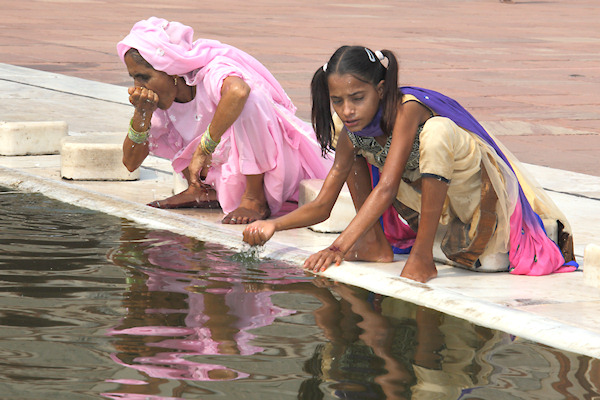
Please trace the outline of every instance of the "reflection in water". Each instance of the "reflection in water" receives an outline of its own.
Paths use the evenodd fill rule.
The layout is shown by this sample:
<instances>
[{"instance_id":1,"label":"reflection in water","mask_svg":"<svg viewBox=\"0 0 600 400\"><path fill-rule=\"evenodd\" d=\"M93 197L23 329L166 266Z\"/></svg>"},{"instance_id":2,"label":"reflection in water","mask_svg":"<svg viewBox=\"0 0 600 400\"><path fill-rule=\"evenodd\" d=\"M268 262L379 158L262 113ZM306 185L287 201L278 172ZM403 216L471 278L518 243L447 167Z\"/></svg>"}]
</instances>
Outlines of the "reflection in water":
<instances>
[{"instance_id":1,"label":"reflection in water","mask_svg":"<svg viewBox=\"0 0 600 400\"><path fill-rule=\"evenodd\" d=\"M163 231L142 229L119 219L51 201L40 196L0 192L0 398L129 399L385 399L592 399L599 396L599 361L532 343L418 306L305 274L298 268L282 263L242 256L218 246Z\"/></svg>"},{"instance_id":2,"label":"reflection in water","mask_svg":"<svg viewBox=\"0 0 600 400\"><path fill-rule=\"evenodd\" d=\"M124 302L129 312L121 324L109 333L119 338L115 345L122 352L112 357L118 362L144 372L154 378L205 380L230 380L248 377L248 374L218 364L200 363L188 360L190 356L234 355L247 356L262 352L264 348L252 344L252 329L271 325L276 318L293 314L295 311L273 306L269 293L254 290L262 283L242 282L242 267L211 253L211 248L203 243L164 231L148 233L143 244L127 240L110 258L117 264L130 269L132 260L143 269L132 269L131 287ZM277 279L279 274L289 272L298 274L296 270L272 269L270 279ZM201 259L196 254L204 254Z\"/></svg>"}]
</instances>

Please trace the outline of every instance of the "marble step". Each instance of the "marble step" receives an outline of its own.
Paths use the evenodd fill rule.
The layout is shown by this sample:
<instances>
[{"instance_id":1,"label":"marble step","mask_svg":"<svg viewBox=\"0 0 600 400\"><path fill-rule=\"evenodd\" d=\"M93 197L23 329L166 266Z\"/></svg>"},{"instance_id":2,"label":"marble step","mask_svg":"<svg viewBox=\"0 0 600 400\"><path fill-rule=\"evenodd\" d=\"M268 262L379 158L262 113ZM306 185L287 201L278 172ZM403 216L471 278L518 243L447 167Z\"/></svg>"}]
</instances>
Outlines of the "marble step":
<instances>
[{"instance_id":1,"label":"marble step","mask_svg":"<svg viewBox=\"0 0 600 400\"><path fill-rule=\"evenodd\" d=\"M124 133L95 133L81 136L68 136L63 138L60 151L61 157L61 178L75 180L97 180L128 181L137 180L141 177L139 168L130 173L122 163Z\"/></svg>"},{"instance_id":2,"label":"marble step","mask_svg":"<svg viewBox=\"0 0 600 400\"><path fill-rule=\"evenodd\" d=\"M62 121L32 122L0 122L0 155L9 156L32 155L56 154L60 152L61 139L68 135L68 127L66 122Z\"/></svg>"}]
</instances>

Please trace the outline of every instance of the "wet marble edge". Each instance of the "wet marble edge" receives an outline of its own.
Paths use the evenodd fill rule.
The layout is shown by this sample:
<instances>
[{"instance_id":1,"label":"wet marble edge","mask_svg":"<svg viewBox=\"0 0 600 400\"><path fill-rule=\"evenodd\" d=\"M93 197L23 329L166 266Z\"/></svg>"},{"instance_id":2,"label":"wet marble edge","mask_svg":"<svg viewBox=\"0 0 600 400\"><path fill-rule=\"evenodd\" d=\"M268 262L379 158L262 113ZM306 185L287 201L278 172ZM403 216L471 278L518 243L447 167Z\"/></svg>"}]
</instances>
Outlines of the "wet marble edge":
<instances>
[{"instance_id":1,"label":"wet marble edge","mask_svg":"<svg viewBox=\"0 0 600 400\"><path fill-rule=\"evenodd\" d=\"M342 267L330 268L323 275L335 280L408 301L459 317L489 328L502 330L521 337L554 347L594 357L600 359L600 333L559 321L540 313L544 311L531 312L460 293L462 285L446 287L446 276L451 277L457 273L455 268L439 265L440 277L427 284L418 283L398 277L404 263L401 255L395 263L386 264L345 262ZM150 209L145 205L98 192L70 183L0 166L0 184L28 192L39 192L49 197L131 220L152 228L165 229L204 240L218 243L234 249L244 249L246 245L241 240L242 226L228 226L218 223L219 217L205 220L164 210ZM305 249L278 240L288 235L283 231L264 247L263 256L289 262L300 266L310 252ZM460 271L464 276L463 290L469 292L469 278L479 275L468 271ZM501 275L479 277L477 284L490 285ZM305 230L290 234L305 237L314 236L312 232Z\"/></svg>"},{"instance_id":2,"label":"wet marble edge","mask_svg":"<svg viewBox=\"0 0 600 400\"><path fill-rule=\"evenodd\" d=\"M515 298L510 291L501 291L511 284L509 274L492 276L478 274L439 264L440 278L424 285L398 278L405 259L400 255L392 264L344 263L343 268L331 268L324 274L330 278L439 310L487 327L501 330L554 347L600 358L600 335L562 314L558 308L576 307L586 301L591 289L582 286L581 274L552 275L557 291L558 303L543 296L545 280L539 279L532 289ZM191 218L189 213L150 209L142 204L97 191L102 185L110 193L125 194L114 190L114 183L102 184L91 182L66 182L59 179L60 162L58 156L30 158L25 164L4 158L0 161L0 183L29 192L39 192L56 199L132 220L150 227L164 229L218 243L236 249L243 249L244 245L241 241L241 227L221 226L219 213L198 214ZM567 218L572 221L576 235L583 233L583 239L576 247L576 253L581 259L585 243L597 240L597 231L589 216L599 215L597 197L594 191L598 191L600 178L528 165L542 186L554 192L550 194L564 212L563 204L567 206ZM19 83L39 88L92 97L102 101L112 101L127 105L126 90L122 87L68 77L61 75L0 64L0 80ZM306 229L278 233L263 251L263 255L301 265L307 255L329 244L333 239L332 235L314 233ZM149 161L150 170L144 171L142 181L128 184L156 190L156 195L162 197L165 183L169 183L170 176L163 163ZM585 308L589 313L596 308L594 302ZM573 287L586 290L576 290L573 296ZM572 297L566 296L568 289ZM491 296L499 291L503 294Z\"/></svg>"}]
</instances>

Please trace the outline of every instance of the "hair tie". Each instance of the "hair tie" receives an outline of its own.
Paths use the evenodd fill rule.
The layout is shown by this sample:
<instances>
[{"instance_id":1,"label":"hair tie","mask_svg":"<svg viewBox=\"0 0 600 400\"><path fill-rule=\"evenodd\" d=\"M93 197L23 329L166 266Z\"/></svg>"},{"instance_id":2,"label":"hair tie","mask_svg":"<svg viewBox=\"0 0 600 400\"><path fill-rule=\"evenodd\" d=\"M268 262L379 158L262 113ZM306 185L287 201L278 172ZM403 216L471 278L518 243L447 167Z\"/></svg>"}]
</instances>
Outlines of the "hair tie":
<instances>
[{"instance_id":1,"label":"hair tie","mask_svg":"<svg viewBox=\"0 0 600 400\"><path fill-rule=\"evenodd\" d=\"M370 61L372 62L376 62L377 60L375 56L371 50L367 48L365 48L365 50L368 56Z\"/></svg>"},{"instance_id":2,"label":"hair tie","mask_svg":"<svg viewBox=\"0 0 600 400\"><path fill-rule=\"evenodd\" d=\"M327 72L328 63L325 63L322 68L324 72Z\"/></svg>"},{"instance_id":3,"label":"hair tie","mask_svg":"<svg viewBox=\"0 0 600 400\"><path fill-rule=\"evenodd\" d=\"M376 52L375 50L375 56L380 60L378 61L383 61L385 58L384 54L381 51L377 50Z\"/></svg>"}]
</instances>

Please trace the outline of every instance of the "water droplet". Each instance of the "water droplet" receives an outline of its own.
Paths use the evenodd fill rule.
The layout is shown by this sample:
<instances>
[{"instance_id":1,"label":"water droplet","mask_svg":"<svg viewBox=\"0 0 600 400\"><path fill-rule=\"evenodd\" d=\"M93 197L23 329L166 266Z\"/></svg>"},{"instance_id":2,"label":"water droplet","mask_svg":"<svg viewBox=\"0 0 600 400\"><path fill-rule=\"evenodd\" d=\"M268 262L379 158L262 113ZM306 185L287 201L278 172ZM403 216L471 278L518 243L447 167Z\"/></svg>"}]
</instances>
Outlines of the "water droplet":
<instances>
[{"instance_id":1,"label":"water droplet","mask_svg":"<svg viewBox=\"0 0 600 400\"><path fill-rule=\"evenodd\" d=\"M260 262L260 254L265 248L265 246L251 246L245 243L244 246L240 252L233 255L232 258L234 261L242 263L248 265L254 264Z\"/></svg>"}]
</instances>

